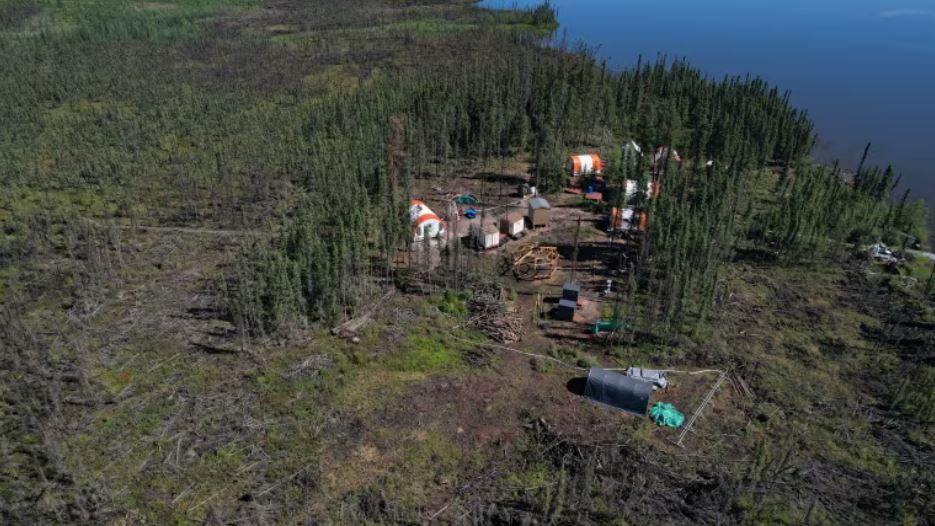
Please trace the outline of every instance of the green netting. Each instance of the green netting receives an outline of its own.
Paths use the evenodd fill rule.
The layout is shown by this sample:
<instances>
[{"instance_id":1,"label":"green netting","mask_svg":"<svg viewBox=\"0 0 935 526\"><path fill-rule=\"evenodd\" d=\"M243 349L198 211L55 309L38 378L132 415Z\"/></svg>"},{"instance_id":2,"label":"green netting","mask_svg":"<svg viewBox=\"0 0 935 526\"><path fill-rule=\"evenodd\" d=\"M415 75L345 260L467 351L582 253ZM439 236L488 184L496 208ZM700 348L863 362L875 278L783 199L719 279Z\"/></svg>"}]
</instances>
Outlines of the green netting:
<instances>
[{"instance_id":1,"label":"green netting","mask_svg":"<svg viewBox=\"0 0 935 526\"><path fill-rule=\"evenodd\" d=\"M662 426L667 426L677 428L683 424L684 420L684 415L675 409L673 405L662 402L657 402L650 411L650 416L657 425Z\"/></svg>"},{"instance_id":2,"label":"green netting","mask_svg":"<svg viewBox=\"0 0 935 526\"><path fill-rule=\"evenodd\" d=\"M455 203L461 205L475 205L479 204L479 199L475 196L471 194L465 194L459 196L454 199Z\"/></svg>"}]
</instances>

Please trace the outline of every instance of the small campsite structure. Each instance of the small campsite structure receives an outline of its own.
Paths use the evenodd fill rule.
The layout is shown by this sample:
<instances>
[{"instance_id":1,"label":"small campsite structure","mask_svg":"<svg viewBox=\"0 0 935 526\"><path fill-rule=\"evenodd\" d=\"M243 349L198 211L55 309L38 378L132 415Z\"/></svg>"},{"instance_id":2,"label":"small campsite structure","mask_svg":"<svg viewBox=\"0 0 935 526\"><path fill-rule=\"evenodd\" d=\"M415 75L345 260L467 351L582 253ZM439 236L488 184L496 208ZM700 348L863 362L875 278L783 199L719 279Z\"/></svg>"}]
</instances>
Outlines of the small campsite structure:
<instances>
[{"instance_id":1,"label":"small campsite structure","mask_svg":"<svg viewBox=\"0 0 935 526\"><path fill-rule=\"evenodd\" d=\"M670 153L670 149L668 145L661 145L656 148L654 154L653 161L657 164L664 163L668 157L672 161L677 162L681 162L681 157L675 149L671 149L671 155Z\"/></svg>"},{"instance_id":2,"label":"small campsite structure","mask_svg":"<svg viewBox=\"0 0 935 526\"><path fill-rule=\"evenodd\" d=\"M627 161L633 160L642 156L642 151L635 141L630 140L622 146L622 160Z\"/></svg>"},{"instance_id":3,"label":"small campsite structure","mask_svg":"<svg viewBox=\"0 0 935 526\"><path fill-rule=\"evenodd\" d=\"M535 228L548 226L550 218L550 213L551 207L547 200L541 197L535 197L537 198L530 199L528 205L528 215L531 227Z\"/></svg>"},{"instance_id":4,"label":"small campsite structure","mask_svg":"<svg viewBox=\"0 0 935 526\"><path fill-rule=\"evenodd\" d=\"M410 210L410 219L413 235L413 241L418 242L428 239L438 237L444 235L445 231L445 225L444 221L420 200L415 199L411 201Z\"/></svg>"},{"instance_id":5,"label":"small campsite structure","mask_svg":"<svg viewBox=\"0 0 935 526\"><path fill-rule=\"evenodd\" d=\"M500 243L500 232L495 224L488 224L481 227L475 227L474 233L476 246L482 250L486 250L498 247Z\"/></svg>"},{"instance_id":6,"label":"small campsite structure","mask_svg":"<svg viewBox=\"0 0 935 526\"><path fill-rule=\"evenodd\" d=\"M610 214L607 219L607 232L619 231L618 232L638 230L640 232L645 232L648 225L648 215L645 210L637 212L631 208L626 208L622 209L612 208Z\"/></svg>"},{"instance_id":7,"label":"small campsite structure","mask_svg":"<svg viewBox=\"0 0 935 526\"><path fill-rule=\"evenodd\" d=\"M653 157L653 164L652 168L653 176L657 177L665 171L666 165L668 162L679 163L683 160L674 148L670 149L668 145L661 145L656 148ZM656 194L658 195L659 191L656 187Z\"/></svg>"},{"instance_id":8,"label":"small campsite structure","mask_svg":"<svg viewBox=\"0 0 935 526\"><path fill-rule=\"evenodd\" d=\"M640 191L641 191L639 182L635 180L626 180L625 199L628 200L634 196ZM653 197L653 185L652 181L646 181L645 186L642 190L647 197Z\"/></svg>"},{"instance_id":9,"label":"small campsite structure","mask_svg":"<svg viewBox=\"0 0 935 526\"><path fill-rule=\"evenodd\" d=\"M608 202L613 203L620 197L619 193L623 191L623 203L627 205L635 203L634 197L639 193L646 198L653 198L653 183L649 178L646 181L626 180L623 185L608 186L604 192L602 197Z\"/></svg>"},{"instance_id":10,"label":"small campsite structure","mask_svg":"<svg viewBox=\"0 0 935 526\"><path fill-rule=\"evenodd\" d=\"M652 199L658 196L658 191L661 187L658 182L645 181L645 188L641 188L640 182L633 180L626 180L624 202L631 205L620 208L612 207L606 221L606 228L607 232L636 230L646 231L648 217L646 213L648 206L636 207L634 198L638 192L645 192L643 195L645 199Z\"/></svg>"},{"instance_id":11,"label":"small campsite structure","mask_svg":"<svg viewBox=\"0 0 935 526\"><path fill-rule=\"evenodd\" d=\"M513 212L505 215L500 218L500 229L502 233L514 238L520 235L525 229L525 218L519 213Z\"/></svg>"},{"instance_id":12,"label":"small campsite structure","mask_svg":"<svg viewBox=\"0 0 935 526\"><path fill-rule=\"evenodd\" d=\"M639 379L633 378L610 371L598 368L591 368L589 372L585 388L584 395L592 401L642 416L646 414L653 389L653 384Z\"/></svg>"},{"instance_id":13,"label":"small campsite structure","mask_svg":"<svg viewBox=\"0 0 935 526\"><path fill-rule=\"evenodd\" d=\"M631 230L635 213L633 208L621 208L613 207L608 218L607 230L608 232L619 231L626 231Z\"/></svg>"},{"instance_id":14,"label":"small campsite structure","mask_svg":"<svg viewBox=\"0 0 935 526\"><path fill-rule=\"evenodd\" d=\"M603 162L599 154L583 154L581 155L571 155L566 164L566 168L571 176L578 176L588 174L598 174L602 173L603 167Z\"/></svg>"}]
</instances>

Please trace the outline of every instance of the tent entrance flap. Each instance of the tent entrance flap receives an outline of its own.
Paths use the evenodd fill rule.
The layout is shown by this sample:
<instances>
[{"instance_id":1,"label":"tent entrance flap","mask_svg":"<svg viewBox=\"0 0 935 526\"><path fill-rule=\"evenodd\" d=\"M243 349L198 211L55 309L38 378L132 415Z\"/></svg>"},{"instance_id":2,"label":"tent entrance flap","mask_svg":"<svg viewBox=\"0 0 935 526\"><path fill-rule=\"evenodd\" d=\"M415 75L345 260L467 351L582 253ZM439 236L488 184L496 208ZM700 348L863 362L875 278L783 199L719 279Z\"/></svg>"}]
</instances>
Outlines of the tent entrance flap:
<instances>
[{"instance_id":1,"label":"tent entrance flap","mask_svg":"<svg viewBox=\"0 0 935 526\"><path fill-rule=\"evenodd\" d=\"M589 372L584 395L593 401L645 417L652 392L652 384L644 381L599 368L591 368Z\"/></svg>"}]
</instances>

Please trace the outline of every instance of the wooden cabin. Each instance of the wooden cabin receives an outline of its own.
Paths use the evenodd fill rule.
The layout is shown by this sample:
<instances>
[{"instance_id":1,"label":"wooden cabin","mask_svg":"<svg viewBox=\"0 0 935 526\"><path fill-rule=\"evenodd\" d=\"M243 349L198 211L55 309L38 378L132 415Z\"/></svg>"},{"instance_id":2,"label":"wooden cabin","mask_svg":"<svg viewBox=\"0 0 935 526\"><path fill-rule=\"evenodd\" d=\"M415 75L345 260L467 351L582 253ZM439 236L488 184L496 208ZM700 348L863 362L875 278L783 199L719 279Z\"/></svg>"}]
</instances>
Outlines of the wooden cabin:
<instances>
[{"instance_id":1,"label":"wooden cabin","mask_svg":"<svg viewBox=\"0 0 935 526\"><path fill-rule=\"evenodd\" d=\"M550 213L551 207L546 199L538 197L533 199L529 200L528 207L528 215L531 227L535 228L548 226L550 219Z\"/></svg>"}]
</instances>

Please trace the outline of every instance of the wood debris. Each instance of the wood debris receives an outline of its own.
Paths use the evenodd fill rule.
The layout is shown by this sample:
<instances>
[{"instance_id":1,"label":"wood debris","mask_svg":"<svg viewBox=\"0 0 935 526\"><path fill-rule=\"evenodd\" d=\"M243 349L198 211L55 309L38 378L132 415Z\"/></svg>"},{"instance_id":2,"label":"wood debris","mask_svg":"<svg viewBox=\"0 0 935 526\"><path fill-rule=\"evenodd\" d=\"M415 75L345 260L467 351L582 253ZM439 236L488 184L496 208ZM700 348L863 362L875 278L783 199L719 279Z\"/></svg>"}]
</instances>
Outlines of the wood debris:
<instances>
[{"instance_id":1,"label":"wood debris","mask_svg":"<svg viewBox=\"0 0 935 526\"><path fill-rule=\"evenodd\" d=\"M505 305L504 292L502 288L488 290L483 290L476 292L470 301L469 306L470 311L469 326L479 330L498 343L511 343L519 341L523 334L523 325L521 317L516 313L508 310Z\"/></svg>"}]
</instances>

